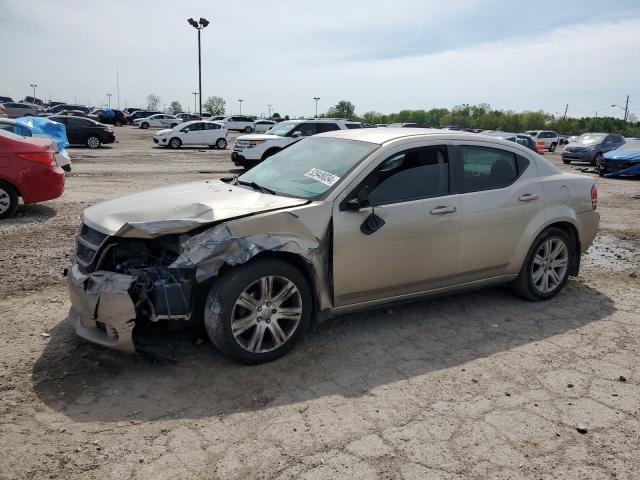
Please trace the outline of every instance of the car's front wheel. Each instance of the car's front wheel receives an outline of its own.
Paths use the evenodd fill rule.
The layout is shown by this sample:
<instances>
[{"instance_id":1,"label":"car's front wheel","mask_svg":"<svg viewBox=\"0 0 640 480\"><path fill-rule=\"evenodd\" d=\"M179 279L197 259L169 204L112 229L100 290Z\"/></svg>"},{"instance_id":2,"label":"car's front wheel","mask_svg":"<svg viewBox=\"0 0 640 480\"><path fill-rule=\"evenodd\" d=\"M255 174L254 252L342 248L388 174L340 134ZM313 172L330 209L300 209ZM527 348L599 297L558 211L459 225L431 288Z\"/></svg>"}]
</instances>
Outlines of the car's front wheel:
<instances>
[{"instance_id":1,"label":"car's front wheel","mask_svg":"<svg viewBox=\"0 0 640 480\"><path fill-rule=\"evenodd\" d=\"M571 160L569 159L567 159L563 158L562 160L564 164L571 164Z\"/></svg>"},{"instance_id":2,"label":"car's front wheel","mask_svg":"<svg viewBox=\"0 0 640 480\"><path fill-rule=\"evenodd\" d=\"M600 176L604 176L607 174L607 170L604 161L603 163L602 161L598 163L596 168L599 175Z\"/></svg>"},{"instance_id":3,"label":"car's front wheel","mask_svg":"<svg viewBox=\"0 0 640 480\"><path fill-rule=\"evenodd\" d=\"M310 321L312 310L312 296L308 283L302 273L291 264L273 259L259 259L234 268L215 280L207 298L204 311L205 325L212 343L224 354L243 363L252 364L262 363L274 360L287 353L303 335Z\"/></svg>"},{"instance_id":4,"label":"car's front wheel","mask_svg":"<svg viewBox=\"0 0 640 480\"><path fill-rule=\"evenodd\" d=\"M172 137L169 143L170 147L175 149L180 148L182 143L180 139L176 137Z\"/></svg>"},{"instance_id":5,"label":"car's front wheel","mask_svg":"<svg viewBox=\"0 0 640 480\"><path fill-rule=\"evenodd\" d=\"M559 228L552 227L543 231L535 240L526 258L522 268L517 278L512 285L514 291L525 298L536 301L549 299L556 295L565 285L569 276L569 269L574 247L567 233Z\"/></svg>"},{"instance_id":6,"label":"car's front wheel","mask_svg":"<svg viewBox=\"0 0 640 480\"><path fill-rule=\"evenodd\" d=\"M552 142L549 148L549 152L555 152L557 145L555 142L553 144Z\"/></svg>"},{"instance_id":7,"label":"car's front wheel","mask_svg":"<svg viewBox=\"0 0 640 480\"><path fill-rule=\"evenodd\" d=\"M4 219L13 216L18 207L19 202L18 198L18 194L14 187L6 182L0 181L0 219Z\"/></svg>"},{"instance_id":8,"label":"car's front wheel","mask_svg":"<svg viewBox=\"0 0 640 480\"><path fill-rule=\"evenodd\" d=\"M597 168L601 162L603 157L602 153L598 152L600 153L597 153L593 160L592 159L591 165L595 165Z\"/></svg>"},{"instance_id":9,"label":"car's front wheel","mask_svg":"<svg viewBox=\"0 0 640 480\"><path fill-rule=\"evenodd\" d=\"M101 145L101 141L99 137L95 135L89 135L86 140L86 144L89 148L94 149L99 148Z\"/></svg>"}]
</instances>

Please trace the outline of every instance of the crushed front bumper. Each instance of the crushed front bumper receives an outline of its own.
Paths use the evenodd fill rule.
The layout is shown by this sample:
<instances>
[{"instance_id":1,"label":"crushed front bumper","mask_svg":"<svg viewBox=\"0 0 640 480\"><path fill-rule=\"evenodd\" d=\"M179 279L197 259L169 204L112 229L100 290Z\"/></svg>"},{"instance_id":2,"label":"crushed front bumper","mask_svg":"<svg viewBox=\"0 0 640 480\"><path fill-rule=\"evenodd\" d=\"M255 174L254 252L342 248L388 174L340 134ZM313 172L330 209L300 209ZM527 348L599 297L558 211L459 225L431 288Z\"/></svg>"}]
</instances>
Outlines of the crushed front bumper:
<instances>
[{"instance_id":1,"label":"crushed front bumper","mask_svg":"<svg viewBox=\"0 0 640 480\"><path fill-rule=\"evenodd\" d=\"M100 271L84 275L75 263L68 273L68 286L72 305L69 315L70 321L79 336L85 339L103 346L115 349L134 353L135 349L132 335L135 324L136 313L134 304L129 294L129 290L133 281L133 277L117 273Z\"/></svg>"}]
</instances>

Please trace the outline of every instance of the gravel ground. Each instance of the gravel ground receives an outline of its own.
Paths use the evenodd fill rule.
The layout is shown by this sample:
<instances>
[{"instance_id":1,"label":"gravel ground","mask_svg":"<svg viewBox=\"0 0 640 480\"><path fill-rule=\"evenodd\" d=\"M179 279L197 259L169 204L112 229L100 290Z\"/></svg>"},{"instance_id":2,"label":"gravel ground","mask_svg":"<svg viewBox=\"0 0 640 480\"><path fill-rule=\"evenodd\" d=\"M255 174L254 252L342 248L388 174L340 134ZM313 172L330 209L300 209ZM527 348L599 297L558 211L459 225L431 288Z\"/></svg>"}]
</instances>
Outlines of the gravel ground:
<instances>
[{"instance_id":1,"label":"gravel ground","mask_svg":"<svg viewBox=\"0 0 640 480\"><path fill-rule=\"evenodd\" d=\"M102 349L75 337L66 319L69 303L61 272L68 266L82 209L98 201L170 183L223 176L233 170L229 151L198 149L165 150L152 147L151 132L125 127L117 129L118 144L95 151L75 147L70 151L74 164L62 199L19 209L16 217L0 225L0 478L307 479L525 479L637 479L640 468L640 277L640 226L638 181L598 179L603 230L583 262L582 272L552 301L529 304L501 287L339 317L318 327L289 356L265 366L245 367L221 358L198 328L174 333L163 343L174 360L156 361ZM557 154L546 156L566 170L578 168L562 165Z\"/></svg>"}]
</instances>

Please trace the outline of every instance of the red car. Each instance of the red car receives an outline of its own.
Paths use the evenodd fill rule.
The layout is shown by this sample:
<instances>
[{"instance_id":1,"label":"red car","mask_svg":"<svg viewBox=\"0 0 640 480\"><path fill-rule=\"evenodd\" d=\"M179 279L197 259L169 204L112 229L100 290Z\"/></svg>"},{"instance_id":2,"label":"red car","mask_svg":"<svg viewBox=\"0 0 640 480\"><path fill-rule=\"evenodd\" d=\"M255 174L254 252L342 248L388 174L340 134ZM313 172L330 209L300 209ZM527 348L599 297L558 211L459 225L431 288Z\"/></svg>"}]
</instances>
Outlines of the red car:
<instances>
[{"instance_id":1,"label":"red car","mask_svg":"<svg viewBox=\"0 0 640 480\"><path fill-rule=\"evenodd\" d=\"M65 177L64 171L56 164L51 140L47 138L33 137L25 137L0 129L0 219L7 218L14 214L18 206L18 198L22 197L24 204L30 204L53 199L60 197L64 191Z\"/></svg>"}]
</instances>

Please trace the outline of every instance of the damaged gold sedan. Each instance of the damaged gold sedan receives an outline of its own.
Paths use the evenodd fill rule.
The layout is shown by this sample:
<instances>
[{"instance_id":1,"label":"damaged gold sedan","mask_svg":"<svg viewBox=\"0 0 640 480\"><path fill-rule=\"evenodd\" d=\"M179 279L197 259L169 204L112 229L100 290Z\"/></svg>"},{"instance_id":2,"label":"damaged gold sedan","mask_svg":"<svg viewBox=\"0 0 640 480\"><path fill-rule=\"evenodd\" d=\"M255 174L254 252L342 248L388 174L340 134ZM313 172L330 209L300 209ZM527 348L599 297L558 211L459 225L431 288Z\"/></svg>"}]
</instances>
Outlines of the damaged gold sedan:
<instances>
[{"instance_id":1,"label":"damaged gold sedan","mask_svg":"<svg viewBox=\"0 0 640 480\"><path fill-rule=\"evenodd\" d=\"M290 350L316 318L437 294L507 283L519 294L531 300L548 300L563 288L569 276L578 274L580 256L590 245L598 228L597 193L592 178L564 173L527 148L498 138L450 131L417 129L369 129L324 133L297 142L240 176L155 189L95 205L85 210L68 282L72 304L70 318L79 336L105 346L131 352L142 349L136 340L136 324L166 322L204 322L211 341L222 353L245 363L258 363L276 359Z\"/></svg>"}]
</instances>

